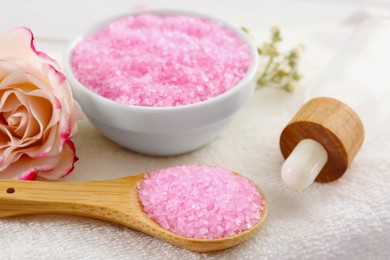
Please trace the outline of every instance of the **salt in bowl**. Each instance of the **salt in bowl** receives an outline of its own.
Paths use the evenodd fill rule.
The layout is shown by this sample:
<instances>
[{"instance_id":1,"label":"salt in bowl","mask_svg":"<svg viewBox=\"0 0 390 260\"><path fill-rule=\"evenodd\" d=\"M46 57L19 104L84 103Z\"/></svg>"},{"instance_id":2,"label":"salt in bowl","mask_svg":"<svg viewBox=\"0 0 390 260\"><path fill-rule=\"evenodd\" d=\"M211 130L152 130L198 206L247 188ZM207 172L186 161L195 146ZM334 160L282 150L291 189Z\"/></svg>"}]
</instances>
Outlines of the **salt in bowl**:
<instances>
[{"instance_id":1,"label":"salt in bowl","mask_svg":"<svg viewBox=\"0 0 390 260\"><path fill-rule=\"evenodd\" d=\"M256 83L256 73L258 66L258 55L256 47L241 30L217 18L206 15L188 11L162 10L139 10L112 18L96 25L82 33L69 44L64 56L64 71L71 85L75 99L78 101L89 120L107 137L118 144L130 150L146 154L161 156L175 155L191 151L205 145L219 135L224 128L231 120L233 116L245 102L254 90ZM133 106L119 103L99 95L86 87L76 78L71 65L72 52L77 44L88 36L100 30L111 22L130 16L136 16L143 14L151 14L160 16L179 15L192 16L216 21L232 32L239 38L243 40L248 47L251 58L249 67L244 77L232 88L217 96L201 102L184 105L163 107Z\"/></svg>"}]
</instances>

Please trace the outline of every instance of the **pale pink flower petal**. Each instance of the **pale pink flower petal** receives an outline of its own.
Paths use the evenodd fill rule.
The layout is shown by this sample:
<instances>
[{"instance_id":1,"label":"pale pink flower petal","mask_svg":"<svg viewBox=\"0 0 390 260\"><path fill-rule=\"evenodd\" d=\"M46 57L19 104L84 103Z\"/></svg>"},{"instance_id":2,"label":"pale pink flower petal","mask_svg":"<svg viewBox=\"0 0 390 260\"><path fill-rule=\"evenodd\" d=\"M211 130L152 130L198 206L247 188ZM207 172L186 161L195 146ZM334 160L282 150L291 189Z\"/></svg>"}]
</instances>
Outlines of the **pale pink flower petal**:
<instances>
[{"instance_id":1,"label":"pale pink flower petal","mask_svg":"<svg viewBox=\"0 0 390 260\"><path fill-rule=\"evenodd\" d=\"M59 104L62 110L66 111L68 113L63 113L63 115L70 115L70 118L64 117L59 121L63 122L67 122L68 119L72 122L76 121L82 118L82 114L81 109L78 103L74 101L70 87L67 81L63 79L66 77L60 72L53 67L48 65L46 68L49 71L47 72L49 84L59 86L52 91L58 99ZM71 124L69 129L69 123L62 124L61 129L65 129L62 132L68 131L69 136L73 136L77 131L77 124Z\"/></svg>"},{"instance_id":2,"label":"pale pink flower petal","mask_svg":"<svg viewBox=\"0 0 390 260\"><path fill-rule=\"evenodd\" d=\"M42 52L36 50L34 44L34 37L30 29L23 27L19 27L0 35L0 58L5 59L15 57L23 57L24 60L30 59L40 63L43 62L48 63L57 68L60 67L56 61L47 55Z\"/></svg>"},{"instance_id":3,"label":"pale pink flower petal","mask_svg":"<svg viewBox=\"0 0 390 260\"><path fill-rule=\"evenodd\" d=\"M74 164L78 159L75 154L75 149L74 145L72 141L68 140L69 141L66 141L61 154L60 153L59 162L53 170L45 172L40 172L39 175L40 176L47 179L55 179L62 178L69 174L74 168Z\"/></svg>"},{"instance_id":4,"label":"pale pink flower petal","mask_svg":"<svg viewBox=\"0 0 390 260\"><path fill-rule=\"evenodd\" d=\"M31 178L32 174L36 176L37 172L35 168L35 163L32 163L31 159L26 156L23 156L4 170L2 170L0 175L0 179L26 179L26 176L29 176L29 179L34 179L36 178Z\"/></svg>"},{"instance_id":5,"label":"pale pink flower petal","mask_svg":"<svg viewBox=\"0 0 390 260\"><path fill-rule=\"evenodd\" d=\"M0 151L1 151L7 147L9 143L12 138L12 134L11 134L6 126L2 124L0 124ZM4 155L5 154L0 154L0 157L3 157ZM0 118L0 121L5 121L4 119ZM0 167L2 163L2 162L0 159Z\"/></svg>"},{"instance_id":6,"label":"pale pink flower petal","mask_svg":"<svg viewBox=\"0 0 390 260\"><path fill-rule=\"evenodd\" d=\"M3 79L10 74L15 72L19 70L22 71L22 68L16 64L8 61L6 60L1 60L0 58L0 81L1 79L0 86L4 85L2 83L2 81Z\"/></svg>"}]
</instances>

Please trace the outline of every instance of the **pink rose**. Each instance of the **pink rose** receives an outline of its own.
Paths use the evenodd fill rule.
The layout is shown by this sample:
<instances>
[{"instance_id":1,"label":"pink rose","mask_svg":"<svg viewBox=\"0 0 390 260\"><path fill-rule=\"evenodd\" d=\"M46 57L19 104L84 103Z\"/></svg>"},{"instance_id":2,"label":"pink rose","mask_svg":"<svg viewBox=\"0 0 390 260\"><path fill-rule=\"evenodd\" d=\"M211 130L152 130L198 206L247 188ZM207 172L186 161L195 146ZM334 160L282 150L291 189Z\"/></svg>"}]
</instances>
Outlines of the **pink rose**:
<instances>
[{"instance_id":1,"label":"pink rose","mask_svg":"<svg viewBox=\"0 0 390 260\"><path fill-rule=\"evenodd\" d=\"M33 43L34 38L32 32L27 28L19 27L0 35L0 179L12 179L35 180L37 176L49 179L55 179L63 177L72 171L76 160L74 144L69 140L77 132L77 120L81 118L81 111L79 105L74 101L70 87L57 62L45 54L36 50Z\"/></svg>"}]
</instances>

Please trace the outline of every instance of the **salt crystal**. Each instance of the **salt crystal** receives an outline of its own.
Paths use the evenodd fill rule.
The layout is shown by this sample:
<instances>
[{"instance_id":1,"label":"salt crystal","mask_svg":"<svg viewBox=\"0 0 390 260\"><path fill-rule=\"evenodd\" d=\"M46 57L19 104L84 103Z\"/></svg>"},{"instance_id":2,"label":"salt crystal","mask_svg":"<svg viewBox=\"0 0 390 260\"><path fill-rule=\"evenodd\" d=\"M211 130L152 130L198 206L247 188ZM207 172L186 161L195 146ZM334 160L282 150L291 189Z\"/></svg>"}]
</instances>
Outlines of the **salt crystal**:
<instances>
[{"instance_id":1,"label":"salt crystal","mask_svg":"<svg viewBox=\"0 0 390 260\"><path fill-rule=\"evenodd\" d=\"M200 234L203 235L207 234L209 230L207 229L209 228L205 228L203 226L200 230Z\"/></svg>"},{"instance_id":2,"label":"salt crystal","mask_svg":"<svg viewBox=\"0 0 390 260\"><path fill-rule=\"evenodd\" d=\"M235 86L246 74L250 64L251 58L247 44L230 30L218 22L207 19L181 15L159 16L148 14L144 14L133 17L127 17L110 23L99 31L85 38L74 47L71 58L71 66L76 77L83 85L102 96L127 105L163 107L191 104L203 101L224 93Z\"/></svg>"},{"instance_id":3,"label":"salt crystal","mask_svg":"<svg viewBox=\"0 0 390 260\"><path fill-rule=\"evenodd\" d=\"M160 225L177 234L188 237L197 238L219 238L234 235L252 227L259 221L263 207L263 200L255 185L242 176L238 176L226 169L218 167L198 166L177 166L160 170L150 174L140 185L138 195L146 213ZM164 187L170 187L166 191ZM249 196L253 200L247 200Z\"/></svg>"},{"instance_id":4,"label":"salt crystal","mask_svg":"<svg viewBox=\"0 0 390 260\"><path fill-rule=\"evenodd\" d=\"M223 232L224 230L222 226L221 225L217 225L217 229L219 232Z\"/></svg>"}]
</instances>

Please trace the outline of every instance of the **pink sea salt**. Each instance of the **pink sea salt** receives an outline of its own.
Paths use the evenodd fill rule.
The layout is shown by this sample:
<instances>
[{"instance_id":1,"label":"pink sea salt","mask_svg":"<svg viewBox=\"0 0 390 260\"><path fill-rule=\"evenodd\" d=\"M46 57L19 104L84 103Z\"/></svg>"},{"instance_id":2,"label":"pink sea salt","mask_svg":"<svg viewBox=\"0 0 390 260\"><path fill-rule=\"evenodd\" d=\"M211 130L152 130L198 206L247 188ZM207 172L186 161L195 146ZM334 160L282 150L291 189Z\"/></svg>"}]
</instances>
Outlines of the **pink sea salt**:
<instances>
[{"instance_id":1,"label":"pink sea salt","mask_svg":"<svg viewBox=\"0 0 390 260\"><path fill-rule=\"evenodd\" d=\"M236 85L245 76L251 61L248 45L232 31L217 21L184 15L160 16L149 14L144 14L113 21L99 31L87 37L75 46L71 58L71 66L76 77L83 85L102 96L120 103L131 105L161 107L185 105L200 102L222 94Z\"/></svg>"},{"instance_id":2,"label":"pink sea salt","mask_svg":"<svg viewBox=\"0 0 390 260\"><path fill-rule=\"evenodd\" d=\"M232 236L250 228L260 220L265 203L255 185L246 178L234 174L227 169L217 167L199 166L176 166L154 172L145 176L144 180L139 185L139 197L147 214L163 227L179 235L195 238L206 238L211 239Z\"/></svg>"}]
</instances>

